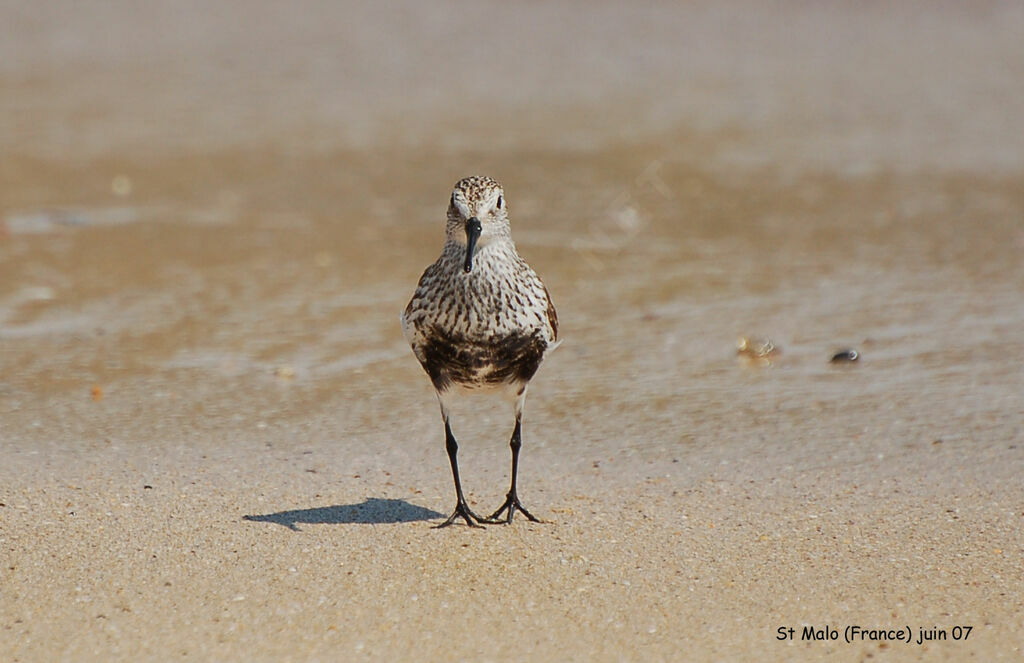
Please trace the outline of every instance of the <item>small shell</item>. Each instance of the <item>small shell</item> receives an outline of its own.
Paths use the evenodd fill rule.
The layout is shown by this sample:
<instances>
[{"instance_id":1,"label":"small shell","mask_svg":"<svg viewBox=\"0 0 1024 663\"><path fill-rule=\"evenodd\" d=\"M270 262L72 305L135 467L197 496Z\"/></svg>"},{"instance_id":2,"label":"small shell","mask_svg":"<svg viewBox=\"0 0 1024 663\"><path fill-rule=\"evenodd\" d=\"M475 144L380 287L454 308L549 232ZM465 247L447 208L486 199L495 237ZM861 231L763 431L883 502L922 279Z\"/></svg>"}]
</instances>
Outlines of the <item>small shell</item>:
<instances>
[{"instance_id":1,"label":"small shell","mask_svg":"<svg viewBox=\"0 0 1024 663\"><path fill-rule=\"evenodd\" d=\"M781 351L770 338L754 338L740 337L737 341L737 354L745 357L759 359L765 358L779 354Z\"/></svg>"},{"instance_id":2,"label":"small shell","mask_svg":"<svg viewBox=\"0 0 1024 663\"><path fill-rule=\"evenodd\" d=\"M858 361L860 357L860 355L858 351L854 349L844 349L833 355L830 360L831 363L850 363Z\"/></svg>"}]
</instances>

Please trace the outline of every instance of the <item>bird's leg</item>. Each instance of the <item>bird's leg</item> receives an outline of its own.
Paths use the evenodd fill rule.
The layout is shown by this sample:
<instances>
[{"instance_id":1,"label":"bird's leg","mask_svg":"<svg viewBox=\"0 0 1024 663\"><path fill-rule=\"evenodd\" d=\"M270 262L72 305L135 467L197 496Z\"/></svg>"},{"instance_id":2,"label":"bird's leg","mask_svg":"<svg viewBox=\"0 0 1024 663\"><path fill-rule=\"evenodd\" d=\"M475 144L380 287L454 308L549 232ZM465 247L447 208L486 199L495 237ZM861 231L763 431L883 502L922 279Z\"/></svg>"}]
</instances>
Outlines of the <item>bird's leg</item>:
<instances>
[{"instance_id":1,"label":"bird's leg","mask_svg":"<svg viewBox=\"0 0 1024 663\"><path fill-rule=\"evenodd\" d=\"M519 501L516 489L519 453L522 445L521 438L521 412L517 412L515 427L510 442L512 458L511 486L503 505L487 518L483 522L494 523L503 522L507 524L512 522L515 511L520 511L532 522L541 522L529 512ZM507 509L507 515L503 521L499 520L499 516Z\"/></svg>"},{"instance_id":2,"label":"bird's leg","mask_svg":"<svg viewBox=\"0 0 1024 663\"><path fill-rule=\"evenodd\" d=\"M482 528L478 521L486 520L471 511L465 499L461 485L457 461L457 454L458 446L450 426L449 419L445 415L446 449L449 457L457 496L457 504L455 509L445 522L436 527L441 528L449 526L459 517L463 518L468 526Z\"/></svg>"}]
</instances>

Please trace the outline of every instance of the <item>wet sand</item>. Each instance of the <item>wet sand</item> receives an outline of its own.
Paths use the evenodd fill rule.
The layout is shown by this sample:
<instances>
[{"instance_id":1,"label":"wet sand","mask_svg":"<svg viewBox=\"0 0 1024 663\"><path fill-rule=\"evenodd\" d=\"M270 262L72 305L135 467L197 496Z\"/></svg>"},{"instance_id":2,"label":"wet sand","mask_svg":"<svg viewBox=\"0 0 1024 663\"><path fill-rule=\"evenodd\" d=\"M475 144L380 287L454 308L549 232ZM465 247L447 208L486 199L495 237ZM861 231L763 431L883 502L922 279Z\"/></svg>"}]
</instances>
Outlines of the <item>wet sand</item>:
<instances>
[{"instance_id":1,"label":"wet sand","mask_svg":"<svg viewBox=\"0 0 1024 663\"><path fill-rule=\"evenodd\" d=\"M1017 660L1024 645L1023 427L1024 242L1024 67L1012 38L1024 17L1010 4L914 11L779 8L732 16L696 5L683 12L653 5L621 16L604 5L587 14L568 54L547 25L571 7L464 14L420 32L425 16L344 7L281 17L209 15L115 5L106 14L14 12L18 31L0 44L0 427L0 661L198 660ZM538 372L527 403L519 495L543 523L432 530L454 504L437 401L401 335L397 316L442 242L443 210L453 181L479 171L504 182L517 247L544 278L558 306L565 341ZM475 509L496 508L507 488L510 412L485 402L455 420L464 484ZM519 40L487 56L504 81L470 70L445 98L423 77L456 61L426 36L491 25L496 15ZM771 337L782 350L768 362L745 361L734 350L740 335ZM850 626L910 630L913 642L843 641ZM802 641L805 626L837 628L838 641ZM831 364L831 354L851 346L862 354L854 365ZM547 61L566 65L574 82L559 88ZM507 92L516 113L499 115L493 99ZM916 644L921 628L948 638Z\"/></svg>"}]
</instances>

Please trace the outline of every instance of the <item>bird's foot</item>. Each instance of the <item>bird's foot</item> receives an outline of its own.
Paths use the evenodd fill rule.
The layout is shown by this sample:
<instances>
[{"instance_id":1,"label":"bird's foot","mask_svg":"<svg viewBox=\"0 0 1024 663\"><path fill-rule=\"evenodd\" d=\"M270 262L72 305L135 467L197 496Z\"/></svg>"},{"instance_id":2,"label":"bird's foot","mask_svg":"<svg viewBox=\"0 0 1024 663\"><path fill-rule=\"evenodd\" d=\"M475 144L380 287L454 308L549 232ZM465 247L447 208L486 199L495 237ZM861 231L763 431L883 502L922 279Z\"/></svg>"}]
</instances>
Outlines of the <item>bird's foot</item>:
<instances>
[{"instance_id":1,"label":"bird's foot","mask_svg":"<svg viewBox=\"0 0 1024 663\"><path fill-rule=\"evenodd\" d=\"M482 522L493 524L508 524L512 523L514 514L517 511L521 512L529 520L533 522L541 522L538 518L534 517L520 502L515 491L508 492L506 500L501 507L488 517L482 520ZM508 512L504 518L499 517L504 512Z\"/></svg>"},{"instance_id":2,"label":"bird's foot","mask_svg":"<svg viewBox=\"0 0 1024 663\"><path fill-rule=\"evenodd\" d=\"M474 528L483 528L482 522L487 522L488 520L474 513L464 501L460 500L452 514L448 517L446 521L434 528L443 528L453 524L457 518L463 518L468 526Z\"/></svg>"}]
</instances>

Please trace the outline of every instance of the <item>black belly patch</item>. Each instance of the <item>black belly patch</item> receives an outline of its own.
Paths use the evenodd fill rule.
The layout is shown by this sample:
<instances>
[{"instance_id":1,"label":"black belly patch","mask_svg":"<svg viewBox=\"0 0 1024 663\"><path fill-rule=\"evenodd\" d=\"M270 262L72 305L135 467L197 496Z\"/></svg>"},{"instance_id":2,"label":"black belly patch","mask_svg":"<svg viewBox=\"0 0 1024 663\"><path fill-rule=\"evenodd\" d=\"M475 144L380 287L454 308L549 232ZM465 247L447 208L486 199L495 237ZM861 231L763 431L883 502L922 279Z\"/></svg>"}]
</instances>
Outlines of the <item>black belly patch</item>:
<instances>
[{"instance_id":1,"label":"black belly patch","mask_svg":"<svg viewBox=\"0 0 1024 663\"><path fill-rule=\"evenodd\" d=\"M421 348L421 362L437 390L447 389L452 383L468 386L496 385L506 383L530 381L538 369L547 346L539 331L528 333L515 333L485 341L470 340L459 335L447 333L433 326L427 333L425 342Z\"/></svg>"}]
</instances>

